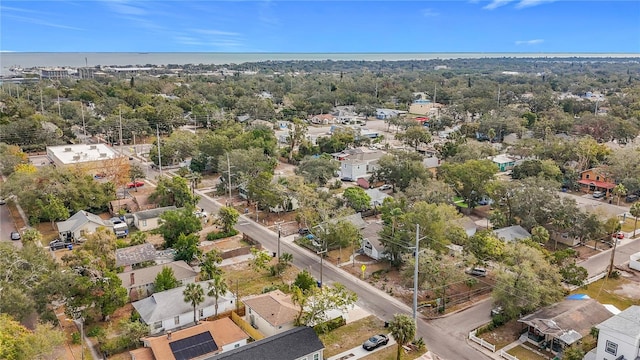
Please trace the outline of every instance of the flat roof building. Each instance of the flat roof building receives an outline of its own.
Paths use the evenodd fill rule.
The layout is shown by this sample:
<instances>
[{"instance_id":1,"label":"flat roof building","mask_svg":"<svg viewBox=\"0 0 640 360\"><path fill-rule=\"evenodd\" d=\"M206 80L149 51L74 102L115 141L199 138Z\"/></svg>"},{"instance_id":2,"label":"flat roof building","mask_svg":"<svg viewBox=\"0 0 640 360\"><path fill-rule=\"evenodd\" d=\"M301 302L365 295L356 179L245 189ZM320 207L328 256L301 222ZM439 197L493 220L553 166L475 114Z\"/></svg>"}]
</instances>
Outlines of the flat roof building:
<instances>
[{"instance_id":1,"label":"flat roof building","mask_svg":"<svg viewBox=\"0 0 640 360\"><path fill-rule=\"evenodd\" d=\"M122 155L118 154L110 147L104 144L69 144L71 145L51 146L46 148L48 158L57 166L61 167L65 167L73 165L79 165L85 167L87 172L94 172L98 173L114 164L114 160L118 160L127 159Z\"/></svg>"}]
</instances>

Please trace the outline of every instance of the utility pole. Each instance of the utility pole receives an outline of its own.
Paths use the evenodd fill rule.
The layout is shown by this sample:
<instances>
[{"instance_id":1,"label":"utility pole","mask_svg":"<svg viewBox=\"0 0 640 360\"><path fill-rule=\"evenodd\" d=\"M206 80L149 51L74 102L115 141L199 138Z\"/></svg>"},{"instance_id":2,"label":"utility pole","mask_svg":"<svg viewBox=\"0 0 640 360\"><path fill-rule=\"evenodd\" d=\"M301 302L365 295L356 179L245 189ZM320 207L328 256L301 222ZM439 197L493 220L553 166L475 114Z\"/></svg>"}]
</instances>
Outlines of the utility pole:
<instances>
[{"instance_id":1,"label":"utility pole","mask_svg":"<svg viewBox=\"0 0 640 360\"><path fill-rule=\"evenodd\" d=\"M81 101L81 111L82 123L83 129L84 139L85 143L87 139L86 127L84 113L83 107L83 103Z\"/></svg>"},{"instance_id":2,"label":"utility pole","mask_svg":"<svg viewBox=\"0 0 640 360\"><path fill-rule=\"evenodd\" d=\"M317 253L320 257L320 278L319 287L321 288L323 285L323 262L324 254L328 252L327 251L326 246L325 249L321 251L317 252Z\"/></svg>"},{"instance_id":3,"label":"utility pole","mask_svg":"<svg viewBox=\"0 0 640 360\"><path fill-rule=\"evenodd\" d=\"M227 184L228 189L229 203L230 205L232 200L231 191L231 168L229 156L228 151L226 154L227 159L227 163L228 181L228 186Z\"/></svg>"},{"instance_id":4,"label":"utility pole","mask_svg":"<svg viewBox=\"0 0 640 360\"><path fill-rule=\"evenodd\" d=\"M160 141L159 130L159 126L160 125L156 124L157 138L158 160L159 169L160 173L160 177L162 177L162 169L161 154Z\"/></svg>"},{"instance_id":5,"label":"utility pole","mask_svg":"<svg viewBox=\"0 0 640 360\"><path fill-rule=\"evenodd\" d=\"M278 235L277 250L277 254L279 260L280 258L280 250L281 232L281 226L282 225L278 224Z\"/></svg>"},{"instance_id":6,"label":"utility pole","mask_svg":"<svg viewBox=\"0 0 640 360\"><path fill-rule=\"evenodd\" d=\"M610 262L607 276L608 278L612 275L614 267L614 260L617 244L619 241L619 240L616 235L617 235L617 232L615 232L613 238L612 236L614 243L613 249L611 253Z\"/></svg>"},{"instance_id":7,"label":"utility pole","mask_svg":"<svg viewBox=\"0 0 640 360\"><path fill-rule=\"evenodd\" d=\"M119 107L119 138L120 152L121 156L123 154L122 145L123 147L122 130L122 113L120 105Z\"/></svg>"},{"instance_id":8,"label":"utility pole","mask_svg":"<svg viewBox=\"0 0 640 360\"><path fill-rule=\"evenodd\" d=\"M413 320L417 325L417 315L418 293L418 286L419 252L419 240L420 242L419 233L419 223L416 226L416 235L414 269L414 283L413 306Z\"/></svg>"}]
</instances>

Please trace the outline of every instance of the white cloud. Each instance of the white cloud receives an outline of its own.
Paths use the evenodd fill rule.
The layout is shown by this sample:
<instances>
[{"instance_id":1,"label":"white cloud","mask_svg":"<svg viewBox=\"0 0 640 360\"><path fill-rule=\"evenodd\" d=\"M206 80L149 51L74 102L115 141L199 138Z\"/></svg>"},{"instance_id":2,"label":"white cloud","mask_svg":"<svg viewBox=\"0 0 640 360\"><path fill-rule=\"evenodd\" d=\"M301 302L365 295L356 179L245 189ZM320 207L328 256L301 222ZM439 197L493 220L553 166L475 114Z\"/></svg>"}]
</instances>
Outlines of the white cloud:
<instances>
[{"instance_id":1,"label":"white cloud","mask_svg":"<svg viewBox=\"0 0 640 360\"><path fill-rule=\"evenodd\" d=\"M421 12L424 17L435 17L440 15L439 13L430 8L425 8L427 9L422 9Z\"/></svg>"},{"instance_id":2,"label":"white cloud","mask_svg":"<svg viewBox=\"0 0 640 360\"><path fill-rule=\"evenodd\" d=\"M142 8L128 4L126 0L112 0L108 1L105 1L105 3L112 11L122 15L131 16L141 16L146 14L147 12Z\"/></svg>"},{"instance_id":3,"label":"white cloud","mask_svg":"<svg viewBox=\"0 0 640 360\"><path fill-rule=\"evenodd\" d=\"M545 41L542 39L534 39L530 40L519 40L514 43L517 45L534 45L543 43Z\"/></svg>"},{"instance_id":4,"label":"white cloud","mask_svg":"<svg viewBox=\"0 0 640 360\"><path fill-rule=\"evenodd\" d=\"M508 4L512 2L514 0L492 0L489 4L483 7L484 9L491 10L501 7Z\"/></svg>"},{"instance_id":5,"label":"white cloud","mask_svg":"<svg viewBox=\"0 0 640 360\"><path fill-rule=\"evenodd\" d=\"M44 26L63 29L74 30L82 31L83 29L76 27L56 23L36 18L9 14L5 14L4 17L27 23Z\"/></svg>"},{"instance_id":6,"label":"white cloud","mask_svg":"<svg viewBox=\"0 0 640 360\"><path fill-rule=\"evenodd\" d=\"M192 31L199 33L207 35L222 36L237 36L241 35L239 33L223 31L218 30L200 29L195 29Z\"/></svg>"},{"instance_id":7,"label":"white cloud","mask_svg":"<svg viewBox=\"0 0 640 360\"><path fill-rule=\"evenodd\" d=\"M245 46L242 34L240 33L215 29L191 29L186 32L174 36L174 40L179 43L184 45L204 47L208 47L219 51L232 50Z\"/></svg>"},{"instance_id":8,"label":"white cloud","mask_svg":"<svg viewBox=\"0 0 640 360\"><path fill-rule=\"evenodd\" d=\"M519 8L523 8L536 6L541 4L554 2L556 0L522 0L514 7Z\"/></svg>"}]
</instances>

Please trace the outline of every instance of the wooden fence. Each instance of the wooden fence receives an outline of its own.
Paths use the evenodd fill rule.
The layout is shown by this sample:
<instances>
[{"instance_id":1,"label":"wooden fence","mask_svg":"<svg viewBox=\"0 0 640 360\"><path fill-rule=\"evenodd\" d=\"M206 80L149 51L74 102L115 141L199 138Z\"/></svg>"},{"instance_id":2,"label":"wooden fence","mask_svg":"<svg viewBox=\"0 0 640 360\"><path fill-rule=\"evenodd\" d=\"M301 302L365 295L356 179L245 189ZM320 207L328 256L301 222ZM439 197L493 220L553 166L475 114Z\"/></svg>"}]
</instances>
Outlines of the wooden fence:
<instances>
[{"instance_id":1,"label":"wooden fence","mask_svg":"<svg viewBox=\"0 0 640 360\"><path fill-rule=\"evenodd\" d=\"M232 312L231 317L232 321L252 338L257 341L263 339L265 336L257 330L254 328L247 322L244 319L234 312Z\"/></svg>"}]
</instances>

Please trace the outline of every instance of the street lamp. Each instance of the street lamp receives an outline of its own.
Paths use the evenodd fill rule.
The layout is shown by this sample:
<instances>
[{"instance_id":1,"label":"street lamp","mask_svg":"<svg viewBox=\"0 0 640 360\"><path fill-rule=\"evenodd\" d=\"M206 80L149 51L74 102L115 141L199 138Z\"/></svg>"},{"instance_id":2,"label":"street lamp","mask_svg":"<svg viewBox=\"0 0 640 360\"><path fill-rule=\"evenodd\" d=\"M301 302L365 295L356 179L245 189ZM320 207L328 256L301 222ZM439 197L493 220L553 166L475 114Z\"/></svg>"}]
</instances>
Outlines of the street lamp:
<instances>
[{"instance_id":1,"label":"street lamp","mask_svg":"<svg viewBox=\"0 0 640 360\"><path fill-rule=\"evenodd\" d=\"M77 325L79 322L80 332L81 352L81 359L84 360L84 334L83 327L84 323L84 319L82 316L78 318L80 319L74 319L66 318L67 321L71 321L75 323Z\"/></svg>"}]
</instances>

